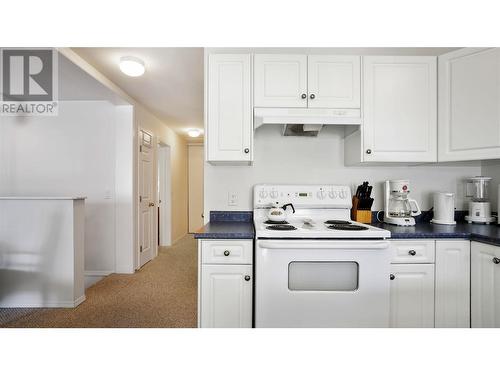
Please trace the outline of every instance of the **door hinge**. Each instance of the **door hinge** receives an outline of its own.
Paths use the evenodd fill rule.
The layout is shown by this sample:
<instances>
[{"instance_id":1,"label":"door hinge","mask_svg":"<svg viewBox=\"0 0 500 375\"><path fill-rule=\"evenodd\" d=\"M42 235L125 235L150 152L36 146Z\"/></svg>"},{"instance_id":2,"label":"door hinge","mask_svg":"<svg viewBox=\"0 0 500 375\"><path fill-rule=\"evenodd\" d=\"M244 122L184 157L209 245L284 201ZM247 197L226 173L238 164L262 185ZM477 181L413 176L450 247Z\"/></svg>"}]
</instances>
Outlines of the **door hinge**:
<instances>
[{"instance_id":1,"label":"door hinge","mask_svg":"<svg viewBox=\"0 0 500 375\"><path fill-rule=\"evenodd\" d=\"M139 149L140 153L142 153L142 146L141 144Z\"/></svg>"},{"instance_id":2,"label":"door hinge","mask_svg":"<svg viewBox=\"0 0 500 375\"><path fill-rule=\"evenodd\" d=\"M140 249L141 254L143 251L143 247L141 244Z\"/></svg>"},{"instance_id":3,"label":"door hinge","mask_svg":"<svg viewBox=\"0 0 500 375\"><path fill-rule=\"evenodd\" d=\"M142 196L139 196L139 202L142 202Z\"/></svg>"}]
</instances>

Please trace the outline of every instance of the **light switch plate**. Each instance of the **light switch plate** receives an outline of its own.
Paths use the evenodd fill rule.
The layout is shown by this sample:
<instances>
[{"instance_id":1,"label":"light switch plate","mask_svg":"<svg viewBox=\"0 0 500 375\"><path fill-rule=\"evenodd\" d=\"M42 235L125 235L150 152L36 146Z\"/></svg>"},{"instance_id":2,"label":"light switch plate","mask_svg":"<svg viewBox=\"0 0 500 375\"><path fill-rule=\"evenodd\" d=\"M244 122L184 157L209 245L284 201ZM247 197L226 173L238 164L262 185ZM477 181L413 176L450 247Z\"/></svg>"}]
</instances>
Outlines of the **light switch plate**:
<instances>
[{"instance_id":1,"label":"light switch plate","mask_svg":"<svg viewBox=\"0 0 500 375\"><path fill-rule=\"evenodd\" d=\"M228 195L228 206L237 206L238 204L238 194L235 192L229 192Z\"/></svg>"}]
</instances>

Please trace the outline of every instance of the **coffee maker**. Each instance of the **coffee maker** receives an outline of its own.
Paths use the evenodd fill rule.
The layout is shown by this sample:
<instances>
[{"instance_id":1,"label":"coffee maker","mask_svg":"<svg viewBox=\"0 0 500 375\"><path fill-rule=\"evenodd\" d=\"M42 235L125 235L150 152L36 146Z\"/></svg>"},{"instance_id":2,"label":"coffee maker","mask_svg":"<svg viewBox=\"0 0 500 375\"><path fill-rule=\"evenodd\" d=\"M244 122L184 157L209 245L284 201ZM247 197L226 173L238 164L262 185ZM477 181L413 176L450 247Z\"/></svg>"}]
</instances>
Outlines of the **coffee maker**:
<instances>
[{"instance_id":1,"label":"coffee maker","mask_svg":"<svg viewBox=\"0 0 500 375\"><path fill-rule=\"evenodd\" d=\"M385 181L385 193L384 222L387 223L402 226L411 226L415 225L415 221L414 216L420 215L421 211L418 204L415 200L408 197L410 190L409 180L392 180L390 181Z\"/></svg>"},{"instance_id":2,"label":"coffee maker","mask_svg":"<svg viewBox=\"0 0 500 375\"><path fill-rule=\"evenodd\" d=\"M488 224L495 220L491 215L491 205L489 201L489 184L492 179L491 177L477 176L477 177L468 178L466 186L466 197L471 198L469 205L469 212L465 219L468 223L483 223Z\"/></svg>"}]
</instances>

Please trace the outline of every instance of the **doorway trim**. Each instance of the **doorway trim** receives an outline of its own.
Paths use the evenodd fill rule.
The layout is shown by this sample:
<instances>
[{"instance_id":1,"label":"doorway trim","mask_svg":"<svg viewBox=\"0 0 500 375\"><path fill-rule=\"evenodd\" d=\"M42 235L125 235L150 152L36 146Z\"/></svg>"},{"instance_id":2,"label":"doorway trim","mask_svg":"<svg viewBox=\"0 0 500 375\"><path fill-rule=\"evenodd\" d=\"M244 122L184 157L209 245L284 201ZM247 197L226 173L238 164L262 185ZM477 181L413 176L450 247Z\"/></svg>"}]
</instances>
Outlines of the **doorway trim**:
<instances>
[{"instance_id":1,"label":"doorway trim","mask_svg":"<svg viewBox=\"0 0 500 375\"><path fill-rule=\"evenodd\" d=\"M171 166L171 147L168 145L160 141L158 144L158 169L157 173L158 179L157 189L158 193L158 204L160 209L160 213L158 218L159 222L159 232L160 246L171 246L172 242L172 223L171 219L172 205L172 189Z\"/></svg>"}]
</instances>

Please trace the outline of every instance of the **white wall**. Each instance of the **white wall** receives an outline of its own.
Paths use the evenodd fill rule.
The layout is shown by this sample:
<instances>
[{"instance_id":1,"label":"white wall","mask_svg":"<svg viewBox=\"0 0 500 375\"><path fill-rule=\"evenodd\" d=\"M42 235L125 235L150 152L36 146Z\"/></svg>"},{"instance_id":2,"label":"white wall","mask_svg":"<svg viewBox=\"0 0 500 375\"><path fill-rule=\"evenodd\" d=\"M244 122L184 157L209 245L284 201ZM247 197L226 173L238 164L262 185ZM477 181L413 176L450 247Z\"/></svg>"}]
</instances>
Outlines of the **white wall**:
<instances>
[{"instance_id":1,"label":"white wall","mask_svg":"<svg viewBox=\"0 0 500 375\"><path fill-rule=\"evenodd\" d=\"M192 144L188 146L188 163L189 161L188 170L189 176L188 180L189 188L189 232L194 233L203 226L204 220L202 216L204 208L203 205L203 193L204 185L203 181L204 177L203 169L204 163L204 148L202 144Z\"/></svg>"},{"instance_id":2,"label":"white wall","mask_svg":"<svg viewBox=\"0 0 500 375\"><path fill-rule=\"evenodd\" d=\"M210 210L252 210L252 186L259 183L290 184L338 184L357 185L367 180L374 186L373 195L375 199L373 210L383 209L383 197L382 182L387 179L410 179L413 198L419 201L423 209L429 209L432 205L431 192L436 191L449 191L457 193L457 209L465 209L464 188L464 178L481 174L480 163L410 166L403 165L344 167L343 129L339 127L324 127L317 138L299 137L281 137L281 125L260 127L255 133L254 146L255 160L253 166L215 166L205 163L205 218L207 222ZM236 192L238 196L238 206L227 206L229 192Z\"/></svg>"},{"instance_id":3,"label":"white wall","mask_svg":"<svg viewBox=\"0 0 500 375\"><path fill-rule=\"evenodd\" d=\"M54 117L0 117L0 195L9 196L86 196L85 245L85 269L88 274L103 275L115 271L115 240L116 209L115 182L116 143L122 138L132 146L132 138L123 137L122 129L116 129L120 124L117 119L115 106L106 101L61 101L59 105L59 115ZM131 149L119 143L123 160L131 159L129 165L122 163L121 181L131 175L132 167ZM131 207L132 196L124 197L123 192L131 188L133 182L130 178L127 186L122 186L120 202ZM127 132L131 132L133 128L131 114ZM133 221L130 213L128 226ZM122 134L118 139L116 134Z\"/></svg>"},{"instance_id":4,"label":"white wall","mask_svg":"<svg viewBox=\"0 0 500 375\"><path fill-rule=\"evenodd\" d=\"M492 211L497 212L498 210L498 186L500 183L500 160L493 160L489 161L482 161L482 168L481 175L491 177L494 179L491 182L489 191L490 195L490 199L492 203Z\"/></svg>"}]
</instances>

